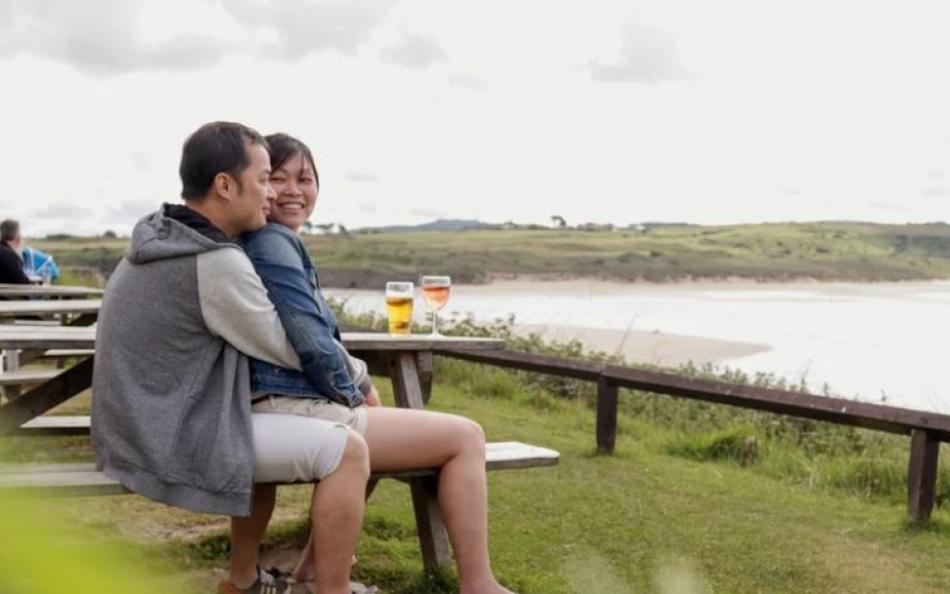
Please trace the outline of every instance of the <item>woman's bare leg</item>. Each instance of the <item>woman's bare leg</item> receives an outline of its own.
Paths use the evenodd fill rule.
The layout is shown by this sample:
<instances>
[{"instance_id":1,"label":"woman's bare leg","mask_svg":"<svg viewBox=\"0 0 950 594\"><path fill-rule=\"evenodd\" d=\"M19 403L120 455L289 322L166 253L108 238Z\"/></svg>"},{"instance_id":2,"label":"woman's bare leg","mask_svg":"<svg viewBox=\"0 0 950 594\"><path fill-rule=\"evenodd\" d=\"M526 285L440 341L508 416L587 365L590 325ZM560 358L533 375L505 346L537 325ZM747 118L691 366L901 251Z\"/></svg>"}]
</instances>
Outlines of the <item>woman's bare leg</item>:
<instances>
[{"instance_id":1,"label":"woman's bare leg","mask_svg":"<svg viewBox=\"0 0 950 594\"><path fill-rule=\"evenodd\" d=\"M441 467L439 482L438 499L455 555L461 584L461 594L511 594L499 585L492 574L489 560L487 538L487 489L485 471L485 436L479 424L463 417L436 412L382 407L367 408L369 423L365 438L369 449L370 464L372 471L392 471L430 467Z\"/></svg>"},{"instance_id":2,"label":"woman's bare leg","mask_svg":"<svg viewBox=\"0 0 950 594\"><path fill-rule=\"evenodd\" d=\"M314 581L316 572L314 541L314 531L311 529L305 548L302 552L292 573L293 578L299 583L309 582ZM355 565L357 561L355 554L351 559L351 568Z\"/></svg>"}]
</instances>

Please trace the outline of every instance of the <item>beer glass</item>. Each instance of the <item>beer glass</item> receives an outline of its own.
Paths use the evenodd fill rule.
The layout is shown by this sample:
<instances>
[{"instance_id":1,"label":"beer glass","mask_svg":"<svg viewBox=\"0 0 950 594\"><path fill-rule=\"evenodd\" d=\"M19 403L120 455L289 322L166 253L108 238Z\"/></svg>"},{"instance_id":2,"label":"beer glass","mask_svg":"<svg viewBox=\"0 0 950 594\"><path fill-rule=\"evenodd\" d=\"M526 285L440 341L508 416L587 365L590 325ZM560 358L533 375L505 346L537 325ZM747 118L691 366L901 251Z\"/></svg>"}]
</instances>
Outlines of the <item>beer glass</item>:
<instances>
[{"instance_id":1,"label":"beer glass","mask_svg":"<svg viewBox=\"0 0 950 594\"><path fill-rule=\"evenodd\" d=\"M410 282L386 282L386 303L388 315L388 324L389 334L393 336L405 336L410 334L412 317L414 285Z\"/></svg>"},{"instance_id":2,"label":"beer glass","mask_svg":"<svg viewBox=\"0 0 950 594\"><path fill-rule=\"evenodd\" d=\"M438 313L447 303L450 294L451 280L449 276L423 276L421 282L424 298L428 307L432 313L432 329L431 336L436 337L441 335L438 331L437 321Z\"/></svg>"}]
</instances>

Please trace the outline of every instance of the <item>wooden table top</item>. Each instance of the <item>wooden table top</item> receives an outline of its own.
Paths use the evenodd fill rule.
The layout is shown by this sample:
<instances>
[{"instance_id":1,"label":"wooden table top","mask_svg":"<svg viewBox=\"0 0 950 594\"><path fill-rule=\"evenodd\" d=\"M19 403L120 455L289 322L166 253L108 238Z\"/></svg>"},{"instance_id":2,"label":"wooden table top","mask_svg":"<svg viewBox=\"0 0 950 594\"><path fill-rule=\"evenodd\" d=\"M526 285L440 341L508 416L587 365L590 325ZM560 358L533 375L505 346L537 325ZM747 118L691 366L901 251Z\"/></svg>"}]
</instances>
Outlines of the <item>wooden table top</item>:
<instances>
[{"instance_id":1,"label":"wooden table top","mask_svg":"<svg viewBox=\"0 0 950 594\"><path fill-rule=\"evenodd\" d=\"M431 337L425 334L394 337L384 333L343 333L342 337L345 346L352 351L421 351L439 348L477 350L499 350L504 348L504 341L500 339L461 337ZM92 349L95 345L95 327L0 325L0 349ZM147 349L147 343L143 343L143 349Z\"/></svg>"},{"instance_id":2,"label":"wooden table top","mask_svg":"<svg viewBox=\"0 0 950 594\"><path fill-rule=\"evenodd\" d=\"M68 299L66 300L22 300L0 301L0 317L9 317L23 315L68 314L98 313L101 305L101 300L83 299Z\"/></svg>"},{"instance_id":3,"label":"wooden table top","mask_svg":"<svg viewBox=\"0 0 950 594\"><path fill-rule=\"evenodd\" d=\"M38 285L6 284L0 284L0 297L82 297L86 296L103 295L104 289L88 287L50 285L46 286Z\"/></svg>"}]
</instances>

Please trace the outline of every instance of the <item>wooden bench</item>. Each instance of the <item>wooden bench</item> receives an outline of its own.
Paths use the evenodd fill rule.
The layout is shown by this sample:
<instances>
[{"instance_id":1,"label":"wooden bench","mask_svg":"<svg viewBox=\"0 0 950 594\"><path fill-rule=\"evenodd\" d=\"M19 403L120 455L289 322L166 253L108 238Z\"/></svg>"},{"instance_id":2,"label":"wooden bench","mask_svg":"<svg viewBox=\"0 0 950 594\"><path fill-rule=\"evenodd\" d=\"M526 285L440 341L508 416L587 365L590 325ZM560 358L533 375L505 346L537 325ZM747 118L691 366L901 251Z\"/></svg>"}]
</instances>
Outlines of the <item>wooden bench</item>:
<instances>
[{"instance_id":1,"label":"wooden bench","mask_svg":"<svg viewBox=\"0 0 950 594\"><path fill-rule=\"evenodd\" d=\"M53 464L49 465L14 465L0 466L0 489L44 497L114 495L128 493L121 485L104 474L95 470L94 464ZM558 463L560 454L556 451L518 442L493 442L486 445L486 470L493 471L552 466ZM435 477L439 469L418 469L400 472L373 473L372 480L387 478L405 480L423 477Z\"/></svg>"},{"instance_id":2,"label":"wooden bench","mask_svg":"<svg viewBox=\"0 0 950 594\"><path fill-rule=\"evenodd\" d=\"M41 383L58 375L63 370L55 369L24 369L19 370L13 370L0 372L0 386L14 385L19 386Z\"/></svg>"},{"instance_id":3,"label":"wooden bench","mask_svg":"<svg viewBox=\"0 0 950 594\"><path fill-rule=\"evenodd\" d=\"M16 431L10 434L20 436L57 436L80 435L90 435L90 417L81 415L75 416L61 415L47 415L45 416L37 417L25 423Z\"/></svg>"}]
</instances>

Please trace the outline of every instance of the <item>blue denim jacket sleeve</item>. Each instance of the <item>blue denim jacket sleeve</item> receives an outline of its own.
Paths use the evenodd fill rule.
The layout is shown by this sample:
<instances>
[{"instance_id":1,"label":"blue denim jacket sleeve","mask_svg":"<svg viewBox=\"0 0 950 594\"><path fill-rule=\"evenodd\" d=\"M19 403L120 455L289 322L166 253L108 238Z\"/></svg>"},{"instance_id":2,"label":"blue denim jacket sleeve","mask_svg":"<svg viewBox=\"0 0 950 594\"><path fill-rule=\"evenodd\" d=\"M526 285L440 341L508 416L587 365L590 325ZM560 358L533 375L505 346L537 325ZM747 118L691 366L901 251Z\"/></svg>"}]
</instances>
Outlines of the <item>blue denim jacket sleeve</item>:
<instances>
[{"instance_id":1,"label":"blue denim jacket sleeve","mask_svg":"<svg viewBox=\"0 0 950 594\"><path fill-rule=\"evenodd\" d=\"M363 403L363 396L353 382L344 359L334 341L335 326L331 311L322 311L314 296L314 289L304 265L304 246L291 230L276 225L269 225L263 229L243 237L244 248L268 292L291 344L299 358L303 373L327 397L350 406L357 406Z\"/></svg>"}]
</instances>

